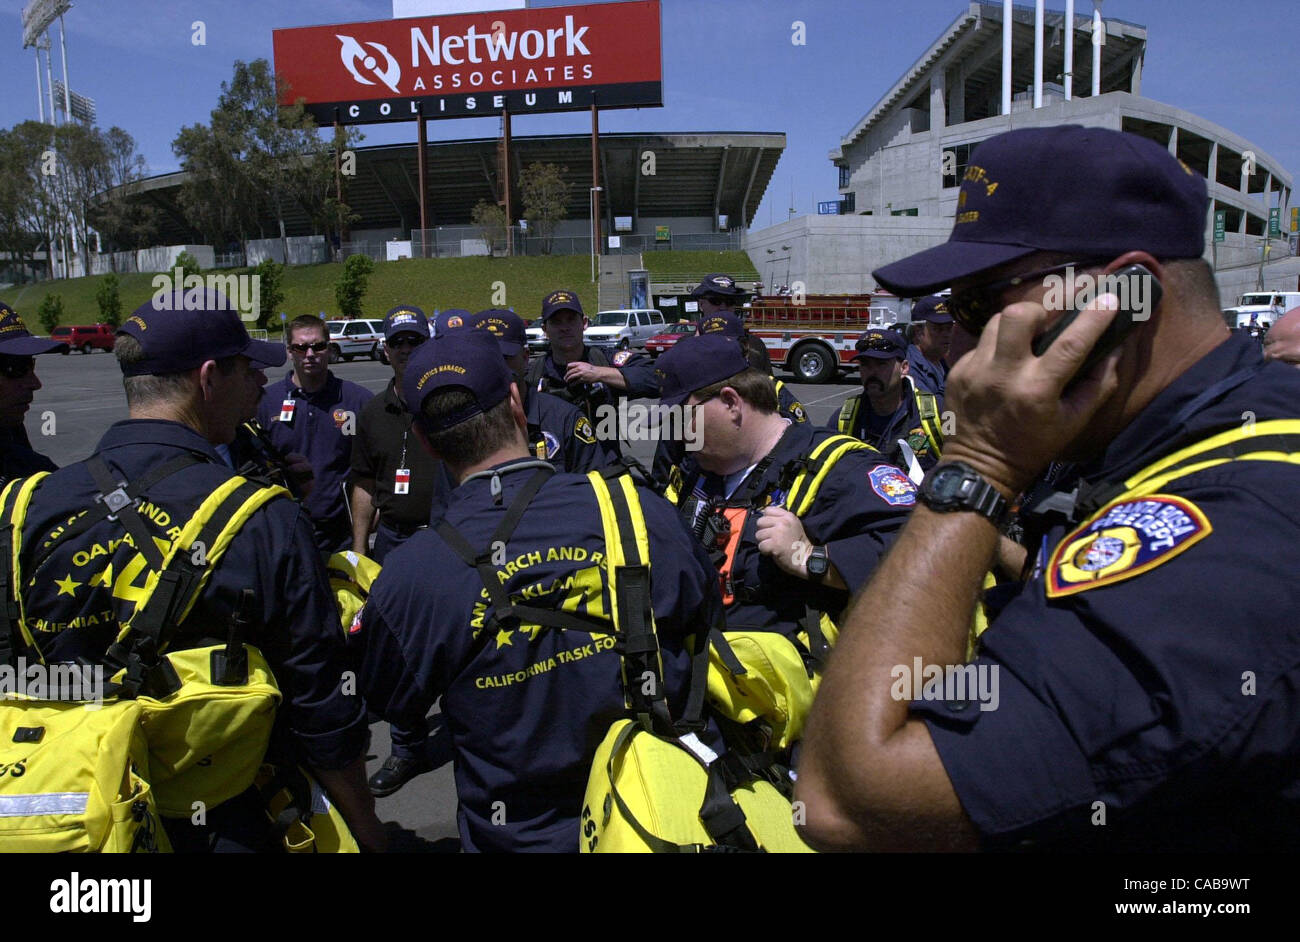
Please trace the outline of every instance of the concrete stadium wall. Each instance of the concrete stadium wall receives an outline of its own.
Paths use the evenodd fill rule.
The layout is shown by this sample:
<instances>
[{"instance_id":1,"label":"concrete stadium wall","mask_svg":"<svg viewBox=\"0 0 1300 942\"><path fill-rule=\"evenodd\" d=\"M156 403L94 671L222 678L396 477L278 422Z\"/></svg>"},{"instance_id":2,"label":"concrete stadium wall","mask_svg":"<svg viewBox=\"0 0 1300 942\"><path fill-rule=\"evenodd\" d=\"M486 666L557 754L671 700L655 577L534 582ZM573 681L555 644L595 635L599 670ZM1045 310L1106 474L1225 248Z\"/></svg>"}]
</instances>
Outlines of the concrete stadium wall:
<instances>
[{"instance_id":1,"label":"concrete stadium wall","mask_svg":"<svg viewBox=\"0 0 1300 942\"><path fill-rule=\"evenodd\" d=\"M289 237L283 242L280 238L249 240L246 245L246 263L250 266L254 266L269 258L277 263L284 264L284 243L288 244L289 264L311 264L329 261L329 251L323 235Z\"/></svg>"}]
</instances>

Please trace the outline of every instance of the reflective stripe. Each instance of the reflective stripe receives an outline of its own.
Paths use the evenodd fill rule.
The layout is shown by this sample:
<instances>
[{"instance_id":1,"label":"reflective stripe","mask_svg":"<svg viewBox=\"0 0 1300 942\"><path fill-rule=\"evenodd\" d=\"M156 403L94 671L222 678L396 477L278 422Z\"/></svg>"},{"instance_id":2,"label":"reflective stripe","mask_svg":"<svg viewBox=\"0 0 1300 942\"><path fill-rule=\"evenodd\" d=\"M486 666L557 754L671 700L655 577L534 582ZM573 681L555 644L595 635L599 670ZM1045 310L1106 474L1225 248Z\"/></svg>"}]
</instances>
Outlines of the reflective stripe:
<instances>
[{"instance_id":1,"label":"reflective stripe","mask_svg":"<svg viewBox=\"0 0 1300 942\"><path fill-rule=\"evenodd\" d=\"M85 813L89 796L89 792L54 792L11 796L0 796L0 817L31 817L43 815L77 815Z\"/></svg>"}]
</instances>

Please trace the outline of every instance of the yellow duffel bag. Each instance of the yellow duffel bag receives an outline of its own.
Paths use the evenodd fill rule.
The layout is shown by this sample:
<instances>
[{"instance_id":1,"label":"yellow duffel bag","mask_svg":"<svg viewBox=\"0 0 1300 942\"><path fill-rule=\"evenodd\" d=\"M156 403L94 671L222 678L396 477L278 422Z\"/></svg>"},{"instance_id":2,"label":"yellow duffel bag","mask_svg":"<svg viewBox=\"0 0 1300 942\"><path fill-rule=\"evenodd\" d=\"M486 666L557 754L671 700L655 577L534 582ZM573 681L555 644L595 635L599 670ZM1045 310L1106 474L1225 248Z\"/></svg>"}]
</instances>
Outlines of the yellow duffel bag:
<instances>
[{"instance_id":1,"label":"yellow duffel bag","mask_svg":"<svg viewBox=\"0 0 1300 942\"><path fill-rule=\"evenodd\" d=\"M675 738L657 736L630 719L613 724L595 754L587 786L581 820L580 851L593 853L696 852L723 851L812 852L796 834L790 800L762 777L729 782L723 765L735 768L742 760L735 756L719 758L693 735Z\"/></svg>"}]
</instances>

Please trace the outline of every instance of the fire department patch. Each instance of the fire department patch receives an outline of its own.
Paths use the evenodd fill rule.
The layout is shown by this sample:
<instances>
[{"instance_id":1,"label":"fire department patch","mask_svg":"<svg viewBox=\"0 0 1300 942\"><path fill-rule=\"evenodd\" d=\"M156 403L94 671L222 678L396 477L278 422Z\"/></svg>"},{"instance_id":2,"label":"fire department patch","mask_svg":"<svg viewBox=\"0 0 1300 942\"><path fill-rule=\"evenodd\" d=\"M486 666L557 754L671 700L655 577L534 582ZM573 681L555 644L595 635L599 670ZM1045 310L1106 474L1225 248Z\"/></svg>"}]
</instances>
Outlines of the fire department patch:
<instances>
[{"instance_id":1,"label":"fire department patch","mask_svg":"<svg viewBox=\"0 0 1300 942\"><path fill-rule=\"evenodd\" d=\"M915 429L908 433L906 440L908 445L915 453L920 454L924 452L928 449L928 439L922 429Z\"/></svg>"},{"instance_id":2,"label":"fire department patch","mask_svg":"<svg viewBox=\"0 0 1300 942\"><path fill-rule=\"evenodd\" d=\"M623 350L615 353L612 359L612 366L619 367L624 365L633 357L633 352L629 350Z\"/></svg>"},{"instance_id":3,"label":"fire department patch","mask_svg":"<svg viewBox=\"0 0 1300 942\"><path fill-rule=\"evenodd\" d=\"M579 440L588 444L596 444L595 432L589 420L584 416L580 416L576 421L573 432L574 436Z\"/></svg>"},{"instance_id":4,"label":"fire department patch","mask_svg":"<svg viewBox=\"0 0 1300 942\"><path fill-rule=\"evenodd\" d=\"M550 459L556 457L560 451L560 443L558 439L555 435L548 431L543 430L542 434L544 439L546 453L545 458Z\"/></svg>"},{"instance_id":5,"label":"fire department patch","mask_svg":"<svg viewBox=\"0 0 1300 942\"><path fill-rule=\"evenodd\" d=\"M790 411L793 418L797 423L802 423L807 421L806 413L803 407L799 402L795 402L791 408Z\"/></svg>"},{"instance_id":6,"label":"fire department patch","mask_svg":"<svg viewBox=\"0 0 1300 942\"><path fill-rule=\"evenodd\" d=\"M1046 593L1049 598L1057 598L1124 580L1164 564L1210 534L1213 527L1197 506L1184 498L1168 495L1152 495L1144 498L1122 498L1106 507L1092 520L1065 537L1056 547L1046 566Z\"/></svg>"},{"instance_id":7,"label":"fire department patch","mask_svg":"<svg viewBox=\"0 0 1300 942\"><path fill-rule=\"evenodd\" d=\"M334 421L337 428L342 429L347 421L350 414L347 410L339 409L335 409L332 413L333 422Z\"/></svg>"},{"instance_id":8,"label":"fire department patch","mask_svg":"<svg viewBox=\"0 0 1300 942\"><path fill-rule=\"evenodd\" d=\"M873 491L891 506L911 506L915 504L916 494L916 485L899 469L886 465L879 465L869 472L869 481Z\"/></svg>"}]
</instances>

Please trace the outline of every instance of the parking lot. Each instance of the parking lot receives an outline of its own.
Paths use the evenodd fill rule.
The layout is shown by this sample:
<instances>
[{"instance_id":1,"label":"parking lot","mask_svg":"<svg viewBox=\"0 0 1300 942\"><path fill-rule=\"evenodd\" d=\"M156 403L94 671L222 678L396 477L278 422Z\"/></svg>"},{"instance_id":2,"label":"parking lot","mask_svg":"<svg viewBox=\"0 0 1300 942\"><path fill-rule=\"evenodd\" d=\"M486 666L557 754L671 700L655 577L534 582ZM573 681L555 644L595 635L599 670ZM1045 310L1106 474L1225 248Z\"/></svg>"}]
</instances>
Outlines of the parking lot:
<instances>
[{"instance_id":1,"label":"parking lot","mask_svg":"<svg viewBox=\"0 0 1300 942\"><path fill-rule=\"evenodd\" d=\"M128 417L119 370L113 355L96 351L90 354L50 355L38 358L38 375L45 387L38 391L25 422L34 447L62 466L89 456L108 425ZM378 801L379 816L393 828L394 849L437 852L458 850L455 819L456 800L450 763L414 780L396 794ZM805 406L812 421L822 423L837 410L845 397L857 388L855 375L846 377L851 385L790 386ZM374 392L382 390L392 375L390 368L378 362L358 360L335 364L332 368L338 376L357 383ZM372 739L367 772L372 775L388 754L388 727L384 722L372 725ZM632 445L631 452L648 465L653 455L654 442L639 442ZM283 370L268 371L269 382L283 377Z\"/></svg>"}]
</instances>

